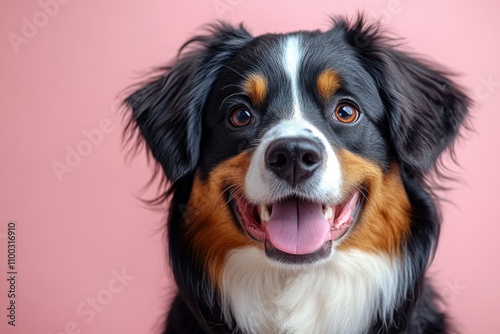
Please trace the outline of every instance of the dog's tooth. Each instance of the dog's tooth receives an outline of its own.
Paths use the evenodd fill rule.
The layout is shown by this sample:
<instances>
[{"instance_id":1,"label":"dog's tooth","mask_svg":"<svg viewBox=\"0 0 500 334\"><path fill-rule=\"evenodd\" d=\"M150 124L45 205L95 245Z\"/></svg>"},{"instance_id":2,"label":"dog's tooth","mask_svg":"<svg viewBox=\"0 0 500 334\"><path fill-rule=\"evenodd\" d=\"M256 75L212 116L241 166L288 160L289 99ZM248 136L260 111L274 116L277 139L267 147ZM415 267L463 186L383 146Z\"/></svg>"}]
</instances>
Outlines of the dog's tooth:
<instances>
[{"instance_id":1,"label":"dog's tooth","mask_svg":"<svg viewBox=\"0 0 500 334\"><path fill-rule=\"evenodd\" d=\"M260 205L259 208L259 213L261 220L262 221L269 222L270 218L270 213L268 208L267 205Z\"/></svg>"},{"instance_id":2,"label":"dog's tooth","mask_svg":"<svg viewBox=\"0 0 500 334\"><path fill-rule=\"evenodd\" d=\"M329 205L327 205L323 208L325 219L329 220L330 219L333 217L333 211L331 206Z\"/></svg>"}]
</instances>

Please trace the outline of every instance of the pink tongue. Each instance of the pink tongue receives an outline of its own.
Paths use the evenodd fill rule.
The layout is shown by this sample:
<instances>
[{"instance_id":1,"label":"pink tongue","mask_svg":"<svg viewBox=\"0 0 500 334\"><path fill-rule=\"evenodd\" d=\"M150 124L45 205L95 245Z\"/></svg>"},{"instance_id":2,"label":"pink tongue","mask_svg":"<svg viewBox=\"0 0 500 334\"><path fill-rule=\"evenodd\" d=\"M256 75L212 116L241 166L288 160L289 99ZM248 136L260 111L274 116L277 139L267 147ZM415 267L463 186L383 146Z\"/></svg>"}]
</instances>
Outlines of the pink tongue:
<instances>
[{"instance_id":1,"label":"pink tongue","mask_svg":"<svg viewBox=\"0 0 500 334\"><path fill-rule=\"evenodd\" d=\"M270 220L266 225L267 236L272 245L276 248L286 253L298 255L310 254L318 250L326 241L330 230L330 226L324 216L321 204L304 202L297 199L293 199L283 202L273 204Z\"/></svg>"}]
</instances>

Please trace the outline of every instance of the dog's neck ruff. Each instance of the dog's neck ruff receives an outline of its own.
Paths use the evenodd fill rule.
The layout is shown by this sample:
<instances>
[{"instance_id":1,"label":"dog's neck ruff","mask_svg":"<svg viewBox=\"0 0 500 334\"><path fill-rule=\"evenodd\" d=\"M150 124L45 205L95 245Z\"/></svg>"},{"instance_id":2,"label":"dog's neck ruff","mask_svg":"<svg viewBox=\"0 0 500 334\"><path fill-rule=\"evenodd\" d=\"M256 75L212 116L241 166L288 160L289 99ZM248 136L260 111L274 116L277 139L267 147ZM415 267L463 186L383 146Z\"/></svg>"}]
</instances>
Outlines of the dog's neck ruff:
<instances>
[{"instance_id":1,"label":"dog's neck ruff","mask_svg":"<svg viewBox=\"0 0 500 334\"><path fill-rule=\"evenodd\" d=\"M390 258L386 255L369 253L356 250L336 251L327 263L307 268L280 267L266 259L262 251L254 246L232 251L228 256L222 279L222 298L225 315L228 319L233 317L239 327L246 333L272 334L281 333L307 334L314 333L361 334L367 332L378 314L381 319L387 319L399 301L397 295L402 286L398 261Z\"/></svg>"}]
</instances>

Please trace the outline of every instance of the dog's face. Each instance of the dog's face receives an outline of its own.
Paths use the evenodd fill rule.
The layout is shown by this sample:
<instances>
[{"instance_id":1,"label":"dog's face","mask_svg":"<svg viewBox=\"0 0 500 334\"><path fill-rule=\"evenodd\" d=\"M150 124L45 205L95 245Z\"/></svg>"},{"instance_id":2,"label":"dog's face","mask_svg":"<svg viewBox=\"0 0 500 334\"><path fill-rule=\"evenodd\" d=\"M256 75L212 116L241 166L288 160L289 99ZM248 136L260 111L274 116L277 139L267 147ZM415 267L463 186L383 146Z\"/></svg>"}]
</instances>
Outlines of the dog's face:
<instances>
[{"instance_id":1,"label":"dog's face","mask_svg":"<svg viewBox=\"0 0 500 334\"><path fill-rule=\"evenodd\" d=\"M222 185L216 192L223 193L221 203L227 203L235 213L232 224L241 225L249 237L261 243L268 257L277 261L294 264L311 263L329 256L332 252L332 245L338 244L351 227L366 195L364 180L349 181L349 171L357 167L349 164L347 155L353 153L374 167L385 168L389 167L388 139L376 125L384 118L384 107L373 78L369 75L340 36L329 36L319 33L303 35L266 35L254 40L223 67L212 88L204 112L204 131L200 168L205 178L213 177L211 172L231 163L235 157L245 157L239 159L240 171L210 181Z\"/></svg>"},{"instance_id":2,"label":"dog's face","mask_svg":"<svg viewBox=\"0 0 500 334\"><path fill-rule=\"evenodd\" d=\"M337 248L355 248L398 255L410 228L408 199L401 176L419 178L428 171L440 153L454 138L466 112L467 99L441 72L385 44L372 26L364 27L361 22L351 27L339 20L328 32L302 32L284 35L264 35L253 39L245 30L224 26L215 27L210 35L194 39L198 47L186 53L159 77L130 96L126 101L133 109L132 123L136 124L149 147L175 189L176 182L191 180L188 209L183 229L195 257L200 256L216 282L228 253L235 248L256 247L272 262L280 265L305 266L331 260Z\"/></svg>"}]
</instances>

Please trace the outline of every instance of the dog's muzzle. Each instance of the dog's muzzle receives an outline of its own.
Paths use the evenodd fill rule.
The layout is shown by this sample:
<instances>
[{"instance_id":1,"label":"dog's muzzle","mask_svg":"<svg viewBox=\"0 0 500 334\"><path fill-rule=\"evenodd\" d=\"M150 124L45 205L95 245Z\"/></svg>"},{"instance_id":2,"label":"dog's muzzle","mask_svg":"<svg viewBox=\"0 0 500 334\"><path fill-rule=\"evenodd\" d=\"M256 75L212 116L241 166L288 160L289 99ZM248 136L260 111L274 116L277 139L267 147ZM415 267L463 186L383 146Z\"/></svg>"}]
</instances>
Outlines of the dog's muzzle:
<instances>
[{"instance_id":1,"label":"dog's muzzle","mask_svg":"<svg viewBox=\"0 0 500 334\"><path fill-rule=\"evenodd\" d=\"M285 180L293 189L300 183L308 179L322 164L323 150L321 146L313 140L302 137L296 138L283 138L277 139L270 143L265 154L265 161L267 168L275 174L279 178Z\"/></svg>"}]
</instances>

